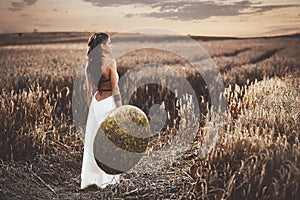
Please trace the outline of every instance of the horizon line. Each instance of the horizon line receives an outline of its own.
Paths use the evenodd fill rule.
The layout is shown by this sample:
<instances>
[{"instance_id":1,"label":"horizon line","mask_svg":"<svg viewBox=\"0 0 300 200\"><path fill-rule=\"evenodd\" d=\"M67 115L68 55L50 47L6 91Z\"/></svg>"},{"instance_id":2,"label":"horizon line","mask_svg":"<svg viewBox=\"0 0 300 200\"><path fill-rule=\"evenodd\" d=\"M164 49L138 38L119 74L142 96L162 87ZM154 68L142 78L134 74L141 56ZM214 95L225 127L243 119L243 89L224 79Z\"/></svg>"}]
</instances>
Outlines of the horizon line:
<instances>
[{"instance_id":1,"label":"horizon line","mask_svg":"<svg viewBox=\"0 0 300 200\"><path fill-rule=\"evenodd\" d=\"M239 39L243 39L268 38L272 38L281 37L299 35L300 37L300 32L291 33L274 35L254 36L233 36L223 35L219 36L215 35L207 35L189 34L191 33L180 35L165 34L157 33L149 33L131 32L126 32L124 33L135 35L133 34L148 35L153 35L151 36L157 35L176 36L178 37L183 36L197 37L202 38L200 37L207 38L222 38ZM43 33L41 34L62 33L93 33L98 31L82 31L66 30L64 31L34 31L14 32L4 32L0 33L0 35L19 34L36 34ZM109 31L102 31L113 35L116 34L122 33L123 32Z\"/></svg>"}]
</instances>

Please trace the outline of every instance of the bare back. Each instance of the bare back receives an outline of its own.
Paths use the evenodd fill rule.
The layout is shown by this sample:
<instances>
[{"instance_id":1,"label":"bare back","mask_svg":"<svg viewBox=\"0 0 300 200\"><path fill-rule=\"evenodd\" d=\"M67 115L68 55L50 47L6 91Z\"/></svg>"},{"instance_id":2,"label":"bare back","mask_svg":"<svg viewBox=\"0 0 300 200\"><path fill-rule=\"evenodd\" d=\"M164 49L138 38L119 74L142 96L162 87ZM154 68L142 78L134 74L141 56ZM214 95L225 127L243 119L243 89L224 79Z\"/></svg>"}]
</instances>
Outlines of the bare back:
<instances>
[{"instance_id":1,"label":"bare back","mask_svg":"<svg viewBox=\"0 0 300 200\"><path fill-rule=\"evenodd\" d=\"M116 62L112 59L108 58L102 58L102 62L101 69L102 74L101 79L105 80L109 80L111 81L106 81L101 83L101 88L104 90L101 92L97 90L95 96L95 97L97 101L100 101L110 96L112 96L113 92L113 82L114 76L112 76L112 73L114 73L113 68L113 63ZM107 90L109 91L104 91Z\"/></svg>"}]
</instances>

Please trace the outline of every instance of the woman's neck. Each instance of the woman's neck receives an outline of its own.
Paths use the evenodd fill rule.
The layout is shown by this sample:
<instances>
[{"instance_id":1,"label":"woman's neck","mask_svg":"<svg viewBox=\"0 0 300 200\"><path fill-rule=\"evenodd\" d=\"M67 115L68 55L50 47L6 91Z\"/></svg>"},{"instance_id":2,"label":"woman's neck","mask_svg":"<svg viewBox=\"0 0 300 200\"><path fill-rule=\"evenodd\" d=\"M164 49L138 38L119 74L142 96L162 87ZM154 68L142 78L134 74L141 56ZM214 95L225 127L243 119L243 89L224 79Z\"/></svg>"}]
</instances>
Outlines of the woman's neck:
<instances>
[{"instance_id":1,"label":"woman's neck","mask_svg":"<svg viewBox=\"0 0 300 200\"><path fill-rule=\"evenodd\" d=\"M107 58L109 56L106 54L101 54L101 57Z\"/></svg>"}]
</instances>

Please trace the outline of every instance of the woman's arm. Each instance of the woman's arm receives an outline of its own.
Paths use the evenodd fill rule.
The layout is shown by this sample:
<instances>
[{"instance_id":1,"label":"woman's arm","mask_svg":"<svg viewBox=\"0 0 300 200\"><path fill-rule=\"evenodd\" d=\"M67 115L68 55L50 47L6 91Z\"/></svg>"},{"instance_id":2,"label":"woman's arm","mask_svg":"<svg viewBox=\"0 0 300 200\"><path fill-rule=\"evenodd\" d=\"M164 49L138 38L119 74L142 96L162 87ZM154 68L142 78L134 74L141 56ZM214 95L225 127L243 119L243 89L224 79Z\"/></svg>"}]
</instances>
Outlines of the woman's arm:
<instances>
[{"instance_id":1,"label":"woman's arm","mask_svg":"<svg viewBox=\"0 0 300 200\"><path fill-rule=\"evenodd\" d=\"M111 65L110 70L112 90L112 95L114 96L115 102L117 107L120 107L122 105L120 93L118 83L119 77L118 77L116 61L114 59Z\"/></svg>"}]
</instances>

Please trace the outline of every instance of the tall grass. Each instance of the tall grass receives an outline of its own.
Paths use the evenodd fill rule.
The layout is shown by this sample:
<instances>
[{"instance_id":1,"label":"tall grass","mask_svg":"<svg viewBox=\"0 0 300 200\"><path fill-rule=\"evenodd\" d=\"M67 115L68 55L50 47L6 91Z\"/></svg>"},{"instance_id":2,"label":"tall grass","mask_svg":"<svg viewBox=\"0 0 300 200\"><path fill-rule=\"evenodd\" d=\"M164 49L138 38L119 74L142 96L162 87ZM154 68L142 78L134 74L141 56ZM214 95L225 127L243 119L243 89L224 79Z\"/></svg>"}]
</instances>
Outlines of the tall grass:
<instances>
[{"instance_id":1,"label":"tall grass","mask_svg":"<svg viewBox=\"0 0 300 200\"><path fill-rule=\"evenodd\" d=\"M181 95L177 96L166 88L156 85L146 85L140 88L133 95L130 103L139 106L146 112L155 103L163 103L168 110L168 121L161 132L154 137L150 147L153 151L171 143L175 133L183 137L189 134L197 134L190 148L180 157L174 157L171 164L157 167L149 173L138 170L122 175L121 183L99 193L93 193L93 197L150 198L167 198L234 199L296 199L300 196L299 187L300 174L299 155L300 150L299 141L300 123L299 108L299 49L289 40L278 45L276 40L269 40L264 43L260 40L244 40L243 44L239 41L211 42L203 43L216 61L226 59L234 64L220 66L226 87L224 94L228 103L228 109L225 119L221 124L208 108L203 114L201 126L197 132L191 133L190 126L200 122L193 115L193 101L179 104ZM36 155L66 156L70 159L80 162L82 158L83 144L79 130L75 129L72 113L72 102L73 85L76 70L82 66L82 56L85 52L84 44L64 45L40 45L8 47L1 47L0 66L2 73L0 74L1 86L0 159L6 162L22 160L28 160ZM173 55L143 51L135 51L118 59L120 76L124 74L133 66L147 62L164 63L174 68L191 83L199 98L203 95L208 95L202 77L189 67L188 63ZM277 48L281 49L264 58L260 57ZM267 44L258 54L255 50L262 44ZM170 76L163 77L165 81L176 82ZM208 102L209 96L201 105L203 110ZM210 137L214 131L218 131L219 137ZM121 86L125 90L129 88L129 83ZM188 123L182 123L183 115ZM150 77L155 75L148 73ZM142 60L140 55L144 55Z\"/></svg>"},{"instance_id":2,"label":"tall grass","mask_svg":"<svg viewBox=\"0 0 300 200\"><path fill-rule=\"evenodd\" d=\"M283 80L276 78L250 84L249 88L235 88L233 91L228 88L225 94L235 94L226 96L230 102L223 133L221 134L218 142L207 157L200 160L198 154L194 155L194 163L186 162L185 169L195 181L190 195L195 196L200 196L213 199L296 199L300 194L298 186L299 182L299 154L300 150L299 141L300 122L299 117L299 112L300 108L299 103L299 77L295 78L286 78ZM195 146L198 152L203 148L201 139L200 141L195 141ZM204 135L209 133L204 126L200 131L200 135ZM242 92L243 89L245 93L243 99L238 98L238 94ZM203 190L203 182L207 190Z\"/></svg>"}]
</instances>

